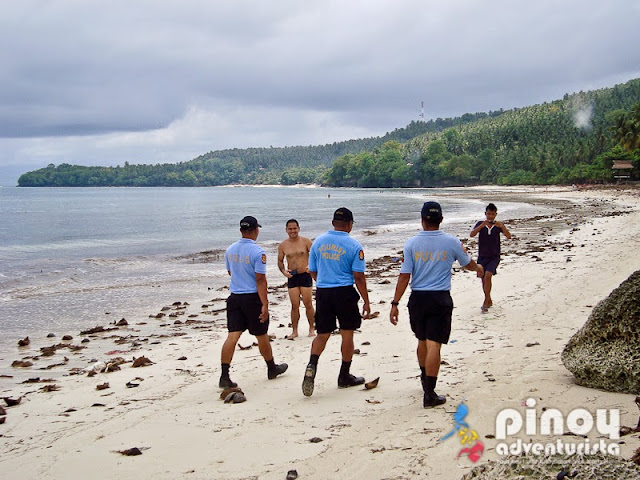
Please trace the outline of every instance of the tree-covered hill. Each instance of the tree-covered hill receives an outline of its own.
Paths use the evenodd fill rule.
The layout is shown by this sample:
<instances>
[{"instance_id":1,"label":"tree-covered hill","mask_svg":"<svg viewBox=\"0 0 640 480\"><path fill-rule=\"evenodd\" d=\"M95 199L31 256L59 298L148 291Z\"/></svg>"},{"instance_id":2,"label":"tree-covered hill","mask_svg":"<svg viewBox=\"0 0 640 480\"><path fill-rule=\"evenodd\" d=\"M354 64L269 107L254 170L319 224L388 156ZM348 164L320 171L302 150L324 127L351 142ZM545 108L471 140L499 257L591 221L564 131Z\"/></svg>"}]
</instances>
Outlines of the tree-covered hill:
<instances>
[{"instance_id":1,"label":"tree-covered hill","mask_svg":"<svg viewBox=\"0 0 640 480\"><path fill-rule=\"evenodd\" d=\"M634 176L638 178L640 151L632 139L638 139L637 127L640 120L640 108L634 106L640 102L640 78L615 87L567 95L561 100L508 111L501 115L482 118L438 132L426 132L402 144L391 142L366 152L340 157L326 173L326 184L336 186L383 187L465 185L482 183L487 184L541 184L608 181L613 179L612 163L614 159L628 159L635 162ZM625 121L628 128L621 136L615 132Z\"/></svg>"},{"instance_id":2,"label":"tree-covered hill","mask_svg":"<svg viewBox=\"0 0 640 480\"><path fill-rule=\"evenodd\" d=\"M631 160L635 166L632 175L638 179L640 152L638 139L640 124L640 78L614 87L565 95L563 99L523 108L485 113L466 114L459 117L412 123L380 137L352 140L319 146L235 149L209 152L190 161L173 164L148 164L111 167L89 167L66 164L56 165L23 174L18 181L19 186L202 186L236 184L277 184L318 183L335 186L385 187L468 185L475 184L540 184L613 181L612 162L617 159Z\"/></svg>"},{"instance_id":3,"label":"tree-covered hill","mask_svg":"<svg viewBox=\"0 0 640 480\"><path fill-rule=\"evenodd\" d=\"M233 184L276 184L321 183L325 172L335 159L343 155L368 151L389 141L404 142L424 133L437 133L449 128L491 116L499 115L503 112L490 112L453 118L439 119L426 122L412 122L406 127L397 129L380 137L351 140L319 146L308 146L232 149L209 152L190 161L173 164L130 164L126 162L123 167L92 167L66 164L54 165L20 175L18 186L207 186Z\"/></svg>"}]
</instances>

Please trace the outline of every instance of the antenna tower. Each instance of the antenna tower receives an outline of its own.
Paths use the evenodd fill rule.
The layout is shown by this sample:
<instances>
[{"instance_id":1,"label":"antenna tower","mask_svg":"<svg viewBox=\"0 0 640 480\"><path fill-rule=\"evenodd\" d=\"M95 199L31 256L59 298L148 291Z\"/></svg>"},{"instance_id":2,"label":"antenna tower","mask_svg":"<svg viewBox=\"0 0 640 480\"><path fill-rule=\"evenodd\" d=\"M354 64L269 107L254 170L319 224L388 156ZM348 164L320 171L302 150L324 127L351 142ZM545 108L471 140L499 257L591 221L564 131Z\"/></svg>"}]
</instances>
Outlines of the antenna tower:
<instances>
[{"instance_id":1,"label":"antenna tower","mask_svg":"<svg viewBox=\"0 0 640 480\"><path fill-rule=\"evenodd\" d=\"M421 107L419 117L420 121L424 122L424 103L425 102L421 101Z\"/></svg>"}]
</instances>

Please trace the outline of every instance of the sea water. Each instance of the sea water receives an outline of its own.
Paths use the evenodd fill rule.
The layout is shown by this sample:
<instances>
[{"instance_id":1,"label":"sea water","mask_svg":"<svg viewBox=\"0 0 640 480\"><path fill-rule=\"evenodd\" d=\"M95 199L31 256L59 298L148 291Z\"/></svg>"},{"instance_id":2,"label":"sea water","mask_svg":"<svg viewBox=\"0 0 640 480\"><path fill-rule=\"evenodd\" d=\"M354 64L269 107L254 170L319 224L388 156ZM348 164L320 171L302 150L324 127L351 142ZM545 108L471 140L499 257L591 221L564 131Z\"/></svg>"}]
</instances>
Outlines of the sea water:
<instances>
[{"instance_id":1,"label":"sea water","mask_svg":"<svg viewBox=\"0 0 640 480\"><path fill-rule=\"evenodd\" d=\"M284 284L285 279L277 269L277 244L286 238L285 222L292 217L300 221L301 235L313 238L330 229L333 211L342 205L353 211L355 219L352 235L363 244L367 259L383 255L397 255L407 238L420 230L420 207L425 200L441 201L445 218L441 229L464 238L476 221L483 218L484 205L491 200L490 191L458 189L337 189L312 187L112 188L32 188L0 187L0 353L14 351L17 340L26 336L42 339L49 331L61 335L109 323L122 317L140 321L175 301L191 301L205 297L228 283L223 257L225 248L239 238L239 220L246 215L254 215L262 226L258 240L268 254L268 281L270 285ZM500 202L500 219L521 218L541 214L541 208L518 202Z\"/></svg>"}]
</instances>

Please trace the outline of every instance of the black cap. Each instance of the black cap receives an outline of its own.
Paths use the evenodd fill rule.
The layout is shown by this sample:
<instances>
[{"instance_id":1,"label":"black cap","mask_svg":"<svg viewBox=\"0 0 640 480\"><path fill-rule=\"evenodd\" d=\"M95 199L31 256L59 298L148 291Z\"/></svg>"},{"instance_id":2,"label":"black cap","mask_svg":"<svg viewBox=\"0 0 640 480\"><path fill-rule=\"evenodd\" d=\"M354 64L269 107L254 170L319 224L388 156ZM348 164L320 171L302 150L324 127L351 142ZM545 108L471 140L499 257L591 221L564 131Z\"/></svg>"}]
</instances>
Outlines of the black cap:
<instances>
[{"instance_id":1,"label":"black cap","mask_svg":"<svg viewBox=\"0 0 640 480\"><path fill-rule=\"evenodd\" d=\"M258 222L256 218L252 216L245 216L240 222L240 229L243 230L253 230L258 227L262 227Z\"/></svg>"},{"instance_id":2,"label":"black cap","mask_svg":"<svg viewBox=\"0 0 640 480\"><path fill-rule=\"evenodd\" d=\"M333 220L351 222L353 222L353 215L351 211L345 207L341 207L335 211L333 216Z\"/></svg>"},{"instance_id":3,"label":"black cap","mask_svg":"<svg viewBox=\"0 0 640 480\"><path fill-rule=\"evenodd\" d=\"M443 219L441 205L437 202L429 201L424 203L421 212L421 216L426 219L435 221Z\"/></svg>"}]
</instances>

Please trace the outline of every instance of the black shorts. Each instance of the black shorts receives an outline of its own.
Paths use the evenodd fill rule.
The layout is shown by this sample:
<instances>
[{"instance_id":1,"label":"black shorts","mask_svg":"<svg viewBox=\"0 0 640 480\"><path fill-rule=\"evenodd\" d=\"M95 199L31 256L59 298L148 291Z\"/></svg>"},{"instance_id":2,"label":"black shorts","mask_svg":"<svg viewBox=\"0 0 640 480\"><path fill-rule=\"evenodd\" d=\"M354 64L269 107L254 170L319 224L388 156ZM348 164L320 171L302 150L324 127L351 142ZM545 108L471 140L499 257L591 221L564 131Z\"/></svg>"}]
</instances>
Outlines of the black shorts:
<instances>
[{"instance_id":1,"label":"black shorts","mask_svg":"<svg viewBox=\"0 0 640 480\"><path fill-rule=\"evenodd\" d=\"M267 333L269 324L269 320L261 323L259 317L261 313L262 303L258 293L241 294L231 294L227 299L227 326L229 332L243 331L248 329L250 334L257 336L263 335Z\"/></svg>"},{"instance_id":2,"label":"black shorts","mask_svg":"<svg viewBox=\"0 0 640 480\"><path fill-rule=\"evenodd\" d=\"M294 288L301 287L312 287L313 281L311 276L309 272L304 272L295 275L288 279L288 289Z\"/></svg>"},{"instance_id":3,"label":"black shorts","mask_svg":"<svg viewBox=\"0 0 640 480\"><path fill-rule=\"evenodd\" d=\"M353 286L343 286L345 287L325 288L316 288L316 301L315 324L316 331L320 334L331 333L337 328L336 319L338 319L340 330L357 330L361 325L362 319L358 307L359 295Z\"/></svg>"},{"instance_id":4,"label":"black shorts","mask_svg":"<svg viewBox=\"0 0 640 480\"><path fill-rule=\"evenodd\" d=\"M477 263L483 266L485 272L490 272L495 275L497 272L497 267L500 261L500 256L494 256L492 257L478 257Z\"/></svg>"},{"instance_id":5,"label":"black shorts","mask_svg":"<svg viewBox=\"0 0 640 480\"><path fill-rule=\"evenodd\" d=\"M451 330L453 303L449 291L413 291L410 296L408 305L411 327L416 337L421 341L430 340L443 344L447 344L449 340Z\"/></svg>"}]
</instances>

